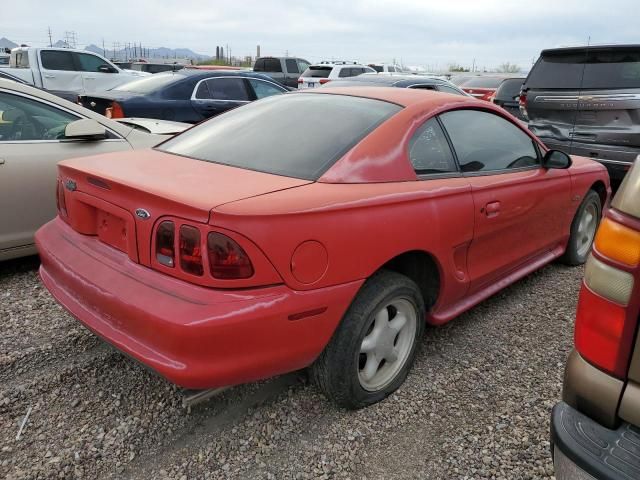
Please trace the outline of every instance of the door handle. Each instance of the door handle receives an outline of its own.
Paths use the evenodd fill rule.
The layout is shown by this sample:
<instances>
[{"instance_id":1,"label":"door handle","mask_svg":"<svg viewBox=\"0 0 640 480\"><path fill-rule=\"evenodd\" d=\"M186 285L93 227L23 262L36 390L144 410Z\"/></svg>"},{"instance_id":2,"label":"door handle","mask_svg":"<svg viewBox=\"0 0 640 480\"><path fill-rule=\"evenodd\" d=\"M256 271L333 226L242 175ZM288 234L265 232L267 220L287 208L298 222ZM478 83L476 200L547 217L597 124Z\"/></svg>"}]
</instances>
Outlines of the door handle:
<instances>
[{"instance_id":1,"label":"door handle","mask_svg":"<svg viewBox=\"0 0 640 480\"><path fill-rule=\"evenodd\" d=\"M486 205L483 210L487 217L490 218L497 216L499 214L501 205L499 201L494 201L496 202L491 202Z\"/></svg>"},{"instance_id":2,"label":"door handle","mask_svg":"<svg viewBox=\"0 0 640 480\"><path fill-rule=\"evenodd\" d=\"M93 80L97 77L87 76L86 76L85 79L89 80Z\"/></svg>"},{"instance_id":3,"label":"door handle","mask_svg":"<svg viewBox=\"0 0 640 480\"><path fill-rule=\"evenodd\" d=\"M45 74L44 77L50 79L56 78L55 77L55 75L47 74Z\"/></svg>"}]
</instances>

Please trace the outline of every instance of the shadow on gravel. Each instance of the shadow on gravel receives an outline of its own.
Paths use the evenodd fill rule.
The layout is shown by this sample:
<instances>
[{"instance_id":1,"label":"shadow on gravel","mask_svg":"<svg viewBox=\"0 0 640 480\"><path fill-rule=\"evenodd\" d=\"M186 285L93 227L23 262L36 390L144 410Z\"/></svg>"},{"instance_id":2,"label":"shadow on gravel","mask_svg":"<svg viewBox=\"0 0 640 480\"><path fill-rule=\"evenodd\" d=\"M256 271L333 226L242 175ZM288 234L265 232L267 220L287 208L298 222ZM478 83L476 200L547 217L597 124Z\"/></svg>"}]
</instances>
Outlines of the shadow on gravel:
<instances>
[{"instance_id":1,"label":"shadow on gravel","mask_svg":"<svg viewBox=\"0 0 640 480\"><path fill-rule=\"evenodd\" d=\"M0 261L0 281L5 277L37 270L41 264L38 256L30 256L26 257L4 261Z\"/></svg>"}]
</instances>

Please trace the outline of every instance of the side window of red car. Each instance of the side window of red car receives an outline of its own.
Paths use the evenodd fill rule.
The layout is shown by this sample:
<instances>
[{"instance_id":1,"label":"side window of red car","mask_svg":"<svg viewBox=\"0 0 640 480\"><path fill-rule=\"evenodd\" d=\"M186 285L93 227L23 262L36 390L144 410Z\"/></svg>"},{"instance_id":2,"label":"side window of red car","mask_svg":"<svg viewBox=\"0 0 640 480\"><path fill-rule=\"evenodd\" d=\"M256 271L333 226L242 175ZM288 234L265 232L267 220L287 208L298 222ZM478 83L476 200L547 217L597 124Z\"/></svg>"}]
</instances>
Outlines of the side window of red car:
<instances>
[{"instance_id":1,"label":"side window of red car","mask_svg":"<svg viewBox=\"0 0 640 480\"><path fill-rule=\"evenodd\" d=\"M409 158L415 170L418 175L449 173L458 171L453 154L445 135L437 119L434 118L429 120L416 130L409 143Z\"/></svg>"},{"instance_id":2,"label":"side window of red car","mask_svg":"<svg viewBox=\"0 0 640 480\"><path fill-rule=\"evenodd\" d=\"M496 114L478 110L456 110L441 114L440 118L450 138L462 171L470 173L499 171L540 166L540 161L533 140L516 125Z\"/></svg>"}]
</instances>

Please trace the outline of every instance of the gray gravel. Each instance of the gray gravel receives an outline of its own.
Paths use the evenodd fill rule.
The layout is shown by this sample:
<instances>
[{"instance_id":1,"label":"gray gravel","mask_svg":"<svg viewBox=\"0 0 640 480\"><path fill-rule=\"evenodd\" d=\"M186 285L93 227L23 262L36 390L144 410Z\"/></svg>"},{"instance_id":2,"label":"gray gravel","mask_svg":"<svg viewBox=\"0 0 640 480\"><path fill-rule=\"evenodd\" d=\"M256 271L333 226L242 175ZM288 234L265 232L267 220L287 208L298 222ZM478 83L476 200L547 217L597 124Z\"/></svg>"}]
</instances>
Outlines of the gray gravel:
<instances>
[{"instance_id":1,"label":"gray gravel","mask_svg":"<svg viewBox=\"0 0 640 480\"><path fill-rule=\"evenodd\" d=\"M424 346L406 383L395 395L375 406L356 412L342 411L326 401L301 372L235 388L188 412L181 407L180 391L95 338L58 306L38 281L36 259L0 263L0 476L9 479L97 478L120 479L331 479L335 478L396 479L528 479L553 478L548 439L550 407L559 399L564 361L572 344L573 316L582 269L552 265L527 278L445 326L427 330ZM29 406L33 409L19 441L15 437Z\"/></svg>"}]
</instances>

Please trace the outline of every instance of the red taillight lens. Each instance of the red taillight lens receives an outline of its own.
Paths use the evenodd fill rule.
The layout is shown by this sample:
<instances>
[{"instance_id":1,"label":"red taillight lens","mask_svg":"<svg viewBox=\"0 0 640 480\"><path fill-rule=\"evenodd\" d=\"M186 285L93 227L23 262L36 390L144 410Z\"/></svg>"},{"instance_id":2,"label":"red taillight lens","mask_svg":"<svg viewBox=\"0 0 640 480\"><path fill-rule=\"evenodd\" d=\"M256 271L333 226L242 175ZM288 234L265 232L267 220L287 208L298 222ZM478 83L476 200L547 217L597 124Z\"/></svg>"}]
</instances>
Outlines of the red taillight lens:
<instances>
[{"instance_id":1,"label":"red taillight lens","mask_svg":"<svg viewBox=\"0 0 640 480\"><path fill-rule=\"evenodd\" d=\"M120 104L116 101L112 102L111 106L105 109L105 116L112 119L119 118L124 118L125 116L122 108Z\"/></svg>"},{"instance_id":2,"label":"red taillight lens","mask_svg":"<svg viewBox=\"0 0 640 480\"><path fill-rule=\"evenodd\" d=\"M303 79L301 78L300 77L297 81L298 84L302 84L303 83Z\"/></svg>"},{"instance_id":3,"label":"red taillight lens","mask_svg":"<svg viewBox=\"0 0 640 480\"><path fill-rule=\"evenodd\" d=\"M254 272L253 266L248 256L242 247L232 239L227 236L217 232L211 232L208 236L207 242L210 270L213 277L220 279L242 279L251 277Z\"/></svg>"},{"instance_id":4,"label":"red taillight lens","mask_svg":"<svg viewBox=\"0 0 640 480\"><path fill-rule=\"evenodd\" d=\"M173 222L169 221L163 221L158 227L156 234L156 259L161 264L168 267L174 267L175 263L175 249L174 245L175 241L175 226Z\"/></svg>"},{"instance_id":5,"label":"red taillight lens","mask_svg":"<svg viewBox=\"0 0 640 480\"><path fill-rule=\"evenodd\" d=\"M330 79L322 78L324 79L320 79L319 82L322 85L327 83L330 82Z\"/></svg>"},{"instance_id":6,"label":"red taillight lens","mask_svg":"<svg viewBox=\"0 0 640 480\"><path fill-rule=\"evenodd\" d=\"M619 378L625 378L629 352L624 342L626 311L624 307L603 298L591 291L587 286L583 284L580 294L576 317L575 332L575 342L576 348L582 357L589 362L603 370Z\"/></svg>"},{"instance_id":7,"label":"red taillight lens","mask_svg":"<svg viewBox=\"0 0 640 480\"><path fill-rule=\"evenodd\" d=\"M526 92L521 92L519 98L519 108L522 115L525 119L528 119L527 104L527 96Z\"/></svg>"},{"instance_id":8,"label":"red taillight lens","mask_svg":"<svg viewBox=\"0 0 640 480\"><path fill-rule=\"evenodd\" d=\"M188 273L199 276L203 275L202 251L201 246L201 238L199 229L186 225L181 225L179 233L180 257L180 265L183 270Z\"/></svg>"},{"instance_id":9,"label":"red taillight lens","mask_svg":"<svg viewBox=\"0 0 640 480\"><path fill-rule=\"evenodd\" d=\"M59 180L57 184L57 189L56 200L58 212L63 216L67 216L66 202L65 198L64 189L63 183Z\"/></svg>"}]
</instances>

